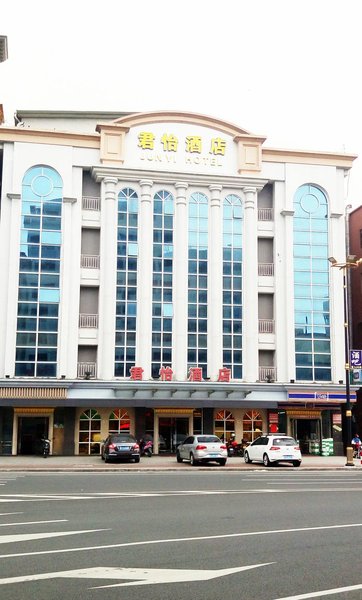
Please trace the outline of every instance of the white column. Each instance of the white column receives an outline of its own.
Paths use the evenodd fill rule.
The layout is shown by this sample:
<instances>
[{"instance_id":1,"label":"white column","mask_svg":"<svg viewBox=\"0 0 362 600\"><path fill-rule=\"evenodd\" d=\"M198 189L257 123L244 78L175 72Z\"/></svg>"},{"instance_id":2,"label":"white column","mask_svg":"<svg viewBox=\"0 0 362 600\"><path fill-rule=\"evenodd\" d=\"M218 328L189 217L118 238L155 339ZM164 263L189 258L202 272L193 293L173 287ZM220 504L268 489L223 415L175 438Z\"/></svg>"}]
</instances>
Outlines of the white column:
<instances>
[{"instance_id":1,"label":"white column","mask_svg":"<svg viewBox=\"0 0 362 600\"><path fill-rule=\"evenodd\" d=\"M254 382L259 379L258 340L258 265L257 224L257 189L254 187L245 187L243 190L245 198L244 205L244 227L243 250L243 379L247 382Z\"/></svg>"},{"instance_id":2,"label":"white column","mask_svg":"<svg viewBox=\"0 0 362 600\"><path fill-rule=\"evenodd\" d=\"M64 197L62 211L62 234L63 238L62 249L62 276L60 286L60 293L61 299L60 310L58 352L58 360L57 377L64 375L68 378L77 378L78 331L80 282L80 250L81 246L80 227L80 205L75 198Z\"/></svg>"},{"instance_id":3,"label":"white column","mask_svg":"<svg viewBox=\"0 0 362 600\"><path fill-rule=\"evenodd\" d=\"M116 187L118 180L116 177L105 177L102 183L101 194L101 227L100 250L100 277L99 300L99 334L98 357L98 378L103 379L112 379L114 375L115 327L116 303L117 245L117 200Z\"/></svg>"},{"instance_id":4,"label":"white column","mask_svg":"<svg viewBox=\"0 0 362 600\"><path fill-rule=\"evenodd\" d=\"M189 184L183 182L178 182L175 184L176 192L176 205L174 237L173 301L174 316L173 321L173 369L176 381L183 381L187 379L187 318L188 296L188 226L186 192Z\"/></svg>"},{"instance_id":5,"label":"white column","mask_svg":"<svg viewBox=\"0 0 362 600\"><path fill-rule=\"evenodd\" d=\"M138 264L137 305L136 360L136 365L143 368L143 379L147 380L151 378L152 315L152 292L153 236L152 180L140 180L141 193L141 197L139 219L139 226L138 249L139 253Z\"/></svg>"},{"instance_id":6,"label":"white column","mask_svg":"<svg viewBox=\"0 0 362 600\"><path fill-rule=\"evenodd\" d=\"M223 331L222 322L222 267L223 263L222 258L222 210L220 197L222 186L218 185L209 186L211 198L210 206L209 241L208 297L208 376L213 380L217 380L218 375L218 371L223 365L223 356L222 335Z\"/></svg>"}]
</instances>

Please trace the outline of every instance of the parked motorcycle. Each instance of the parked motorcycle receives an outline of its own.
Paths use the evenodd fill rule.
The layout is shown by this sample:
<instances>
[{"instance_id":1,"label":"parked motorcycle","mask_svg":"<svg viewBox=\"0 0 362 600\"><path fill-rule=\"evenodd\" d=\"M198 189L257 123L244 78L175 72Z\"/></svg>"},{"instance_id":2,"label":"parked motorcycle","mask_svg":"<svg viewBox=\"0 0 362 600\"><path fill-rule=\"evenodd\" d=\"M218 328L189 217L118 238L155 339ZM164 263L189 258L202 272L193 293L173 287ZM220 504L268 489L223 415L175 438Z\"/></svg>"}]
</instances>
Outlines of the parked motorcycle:
<instances>
[{"instance_id":1,"label":"parked motorcycle","mask_svg":"<svg viewBox=\"0 0 362 600\"><path fill-rule=\"evenodd\" d=\"M231 439L227 444L227 452L229 457L236 456L244 457L244 450L248 443L243 440L240 444L237 443L235 439Z\"/></svg>"},{"instance_id":2,"label":"parked motorcycle","mask_svg":"<svg viewBox=\"0 0 362 600\"><path fill-rule=\"evenodd\" d=\"M42 454L45 459L50 453L50 440L44 437L41 441L42 441Z\"/></svg>"},{"instance_id":3,"label":"parked motorcycle","mask_svg":"<svg viewBox=\"0 0 362 600\"><path fill-rule=\"evenodd\" d=\"M140 440L140 454L144 456L152 457L153 453L153 443L151 439L145 440L141 439L143 440Z\"/></svg>"}]
</instances>

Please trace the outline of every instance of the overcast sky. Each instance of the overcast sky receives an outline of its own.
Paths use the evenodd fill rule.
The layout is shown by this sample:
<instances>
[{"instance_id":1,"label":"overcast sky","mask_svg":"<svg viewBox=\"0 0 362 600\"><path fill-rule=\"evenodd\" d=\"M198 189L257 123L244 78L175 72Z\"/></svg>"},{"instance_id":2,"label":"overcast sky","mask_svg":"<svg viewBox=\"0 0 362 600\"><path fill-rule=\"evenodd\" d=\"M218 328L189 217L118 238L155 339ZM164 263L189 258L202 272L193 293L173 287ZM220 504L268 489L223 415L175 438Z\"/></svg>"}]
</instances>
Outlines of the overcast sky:
<instances>
[{"instance_id":1,"label":"overcast sky","mask_svg":"<svg viewBox=\"0 0 362 600\"><path fill-rule=\"evenodd\" d=\"M266 146L293 149L337 151L360 155L350 174L347 201L358 207L362 202L362 73L361 0L66 0L49 2L44 0L6 0L0 11L0 35L7 35L9 59L0 65L0 102L4 107L6 123L12 126L15 109L67 110L142 111L165 109L189 111L225 119L253 133L267 136Z\"/></svg>"}]
</instances>

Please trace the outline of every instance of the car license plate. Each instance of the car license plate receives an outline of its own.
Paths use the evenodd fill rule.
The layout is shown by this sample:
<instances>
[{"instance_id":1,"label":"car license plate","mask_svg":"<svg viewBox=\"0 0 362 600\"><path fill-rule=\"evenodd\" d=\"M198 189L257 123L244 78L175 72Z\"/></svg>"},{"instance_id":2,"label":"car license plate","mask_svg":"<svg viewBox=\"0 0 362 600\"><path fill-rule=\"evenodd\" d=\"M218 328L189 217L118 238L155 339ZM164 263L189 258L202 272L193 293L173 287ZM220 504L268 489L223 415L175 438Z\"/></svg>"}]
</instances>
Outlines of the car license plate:
<instances>
[{"instance_id":1,"label":"car license plate","mask_svg":"<svg viewBox=\"0 0 362 600\"><path fill-rule=\"evenodd\" d=\"M129 450L129 446L123 445L121 445L116 447L118 448L116 449L121 450Z\"/></svg>"},{"instance_id":2,"label":"car license plate","mask_svg":"<svg viewBox=\"0 0 362 600\"><path fill-rule=\"evenodd\" d=\"M212 457L216 457L219 456L219 453L210 453L211 458Z\"/></svg>"},{"instance_id":3,"label":"car license plate","mask_svg":"<svg viewBox=\"0 0 362 600\"><path fill-rule=\"evenodd\" d=\"M283 455L283 458L288 459L293 459L293 456L291 455Z\"/></svg>"}]
</instances>

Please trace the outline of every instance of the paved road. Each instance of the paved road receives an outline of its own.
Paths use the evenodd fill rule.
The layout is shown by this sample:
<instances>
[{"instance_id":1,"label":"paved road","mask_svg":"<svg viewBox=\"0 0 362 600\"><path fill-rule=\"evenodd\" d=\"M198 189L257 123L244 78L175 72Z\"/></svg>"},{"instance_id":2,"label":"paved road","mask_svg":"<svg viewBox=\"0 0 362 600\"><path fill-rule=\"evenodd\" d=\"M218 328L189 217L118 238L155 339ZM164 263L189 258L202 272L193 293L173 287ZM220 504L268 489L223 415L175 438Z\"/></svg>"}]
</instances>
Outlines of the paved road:
<instances>
[{"instance_id":1,"label":"paved road","mask_svg":"<svg viewBox=\"0 0 362 600\"><path fill-rule=\"evenodd\" d=\"M203 471L188 469L174 472L46 473L0 472L0 599L37 600L79 599L166 600L173 599L222 600L277 600L327 597L360 600L362 596L362 575L358 567L362 535L362 513L359 500L362 490L362 473L358 470L317 471L279 470L227 471L208 469Z\"/></svg>"}]
</instances>

